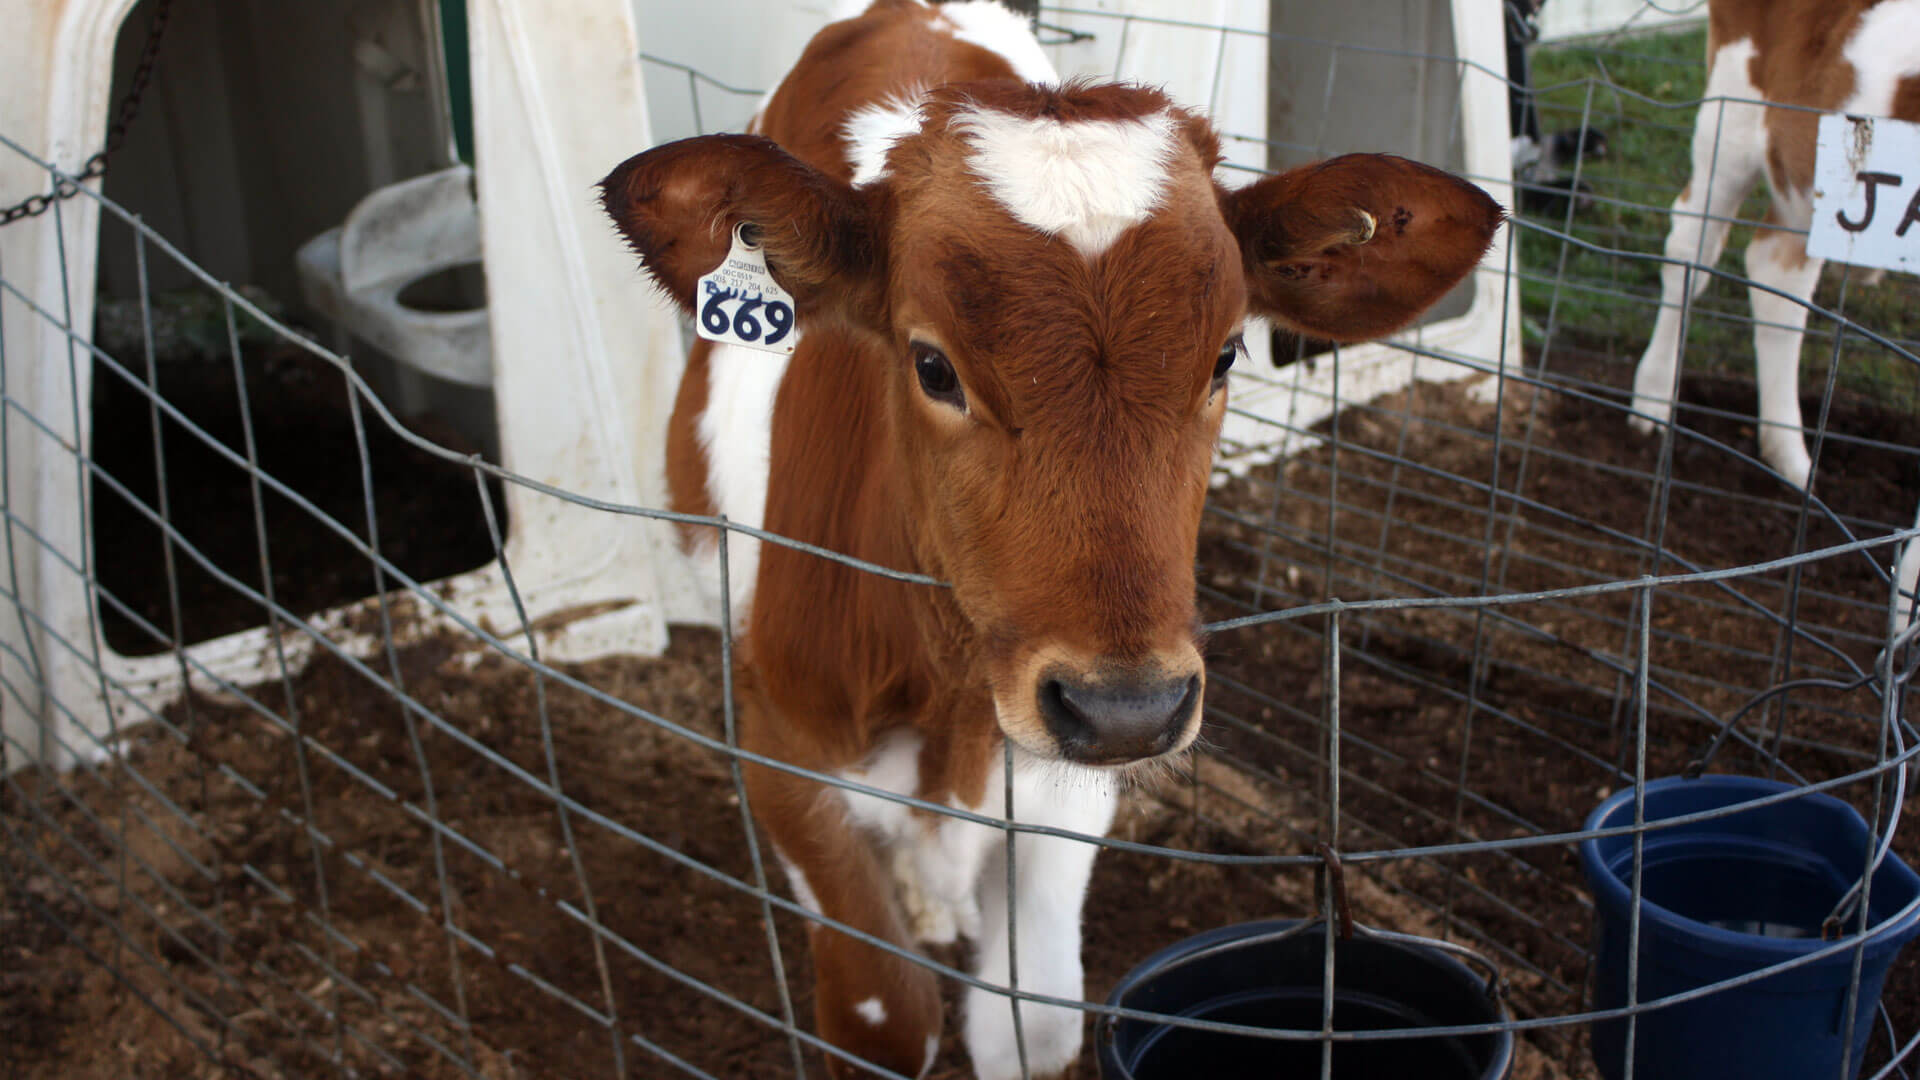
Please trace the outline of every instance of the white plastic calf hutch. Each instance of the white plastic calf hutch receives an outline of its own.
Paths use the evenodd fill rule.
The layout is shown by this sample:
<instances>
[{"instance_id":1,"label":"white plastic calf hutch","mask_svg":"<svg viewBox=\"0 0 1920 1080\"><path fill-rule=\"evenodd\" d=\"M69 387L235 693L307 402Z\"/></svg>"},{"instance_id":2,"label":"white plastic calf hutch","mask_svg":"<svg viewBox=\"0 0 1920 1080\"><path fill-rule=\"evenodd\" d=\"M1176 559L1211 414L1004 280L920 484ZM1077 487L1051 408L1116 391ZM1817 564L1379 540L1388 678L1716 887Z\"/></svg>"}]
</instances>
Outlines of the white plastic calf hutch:
<instances>
[{"instance_id":1,"label":"white plastic calf hutch","mask_svg":"<svg viewBox=\"0 0 1920 1080\"><path fill-rule=\"evenodd\" d=\"M396 358L400 396L419 393L426 375L491 390L499 462L519 476L610 504L656 508L665 502L659 445L682 358L677 320L651 296L590 195L604 170L652 141L741 127L817 28L856 5L775 5L739 0L692 9L658 0L467 0L474 147L472 173L456 162L411 178L387 153L370 153L371 192L335 229L318 231L292 260L309 306L335 319L339 343L358 338ZM1180 100L1209 110L1225 134L1230 169L1245 177L1346 151L1395 151L1465 173L1510 203L1500 0L1358 0L1333 6L1303 0L1094 0L1041 8L1042 39L1061 75L1121 76L1165 85ZM202 690L261 682L319 649L310 633L260 626L152 657L116 654L102 636L87 526L88 408L101 204L84 195L0 232L8 438L6 553L16 617L0 621L5 733L12 764L104 753L114 721L141 719L181 694L184 675ZM507 485L507 559L543 655L563 660L663 648L668 621L709 622L662 524ZM1505 236L1481 272L1396 343L1342 349L1338 361L1273 367L1266 334L1249 335L1253 361L1236 370L1236 409L1224 438L1229 468L1291 452L1339 402L1364 401L1418 378L1445 379L1496 368L1517 339L1503 327ZM105 138L116 40L134 0L68 0L25 6L1 42L0 189L10 196L49 188L49 165L72 173ZM498 561L424 590L425 613L406 632L425 633L455 617L525 648L521 619ZM409 282L479 256L485 265L486 305L480 310L426 316L399 300ZM367 655L379 646L369 598L309 620L336 649ZM386 123L377 94L360 96L362 126ZM381 73L382 53L356 40L355 61ZM441 4L423 0L418 24L438 33Z\"/></svg>"},{"instance_id":2,"label":"white plastic calf hutch","mask_svg":"<svg viewBox=\"0 0 1920 1080\"><path fill-rule=\"evenodd\" d=\"M638 285L636 271L591 198L592 185L609 167L649 141L637 32L624 0L473 0L468 5L480 247L485 252L491 367L501 463L521 476L609 503L659 507L664 501L656 449L678 369L678 326ZM89 372L101 206L85 194L0 233L5 372L9 409L7 553L15 611L0 623L5 733L13 765L104 752L110 719L139 719L181 694L183 664L171 654L135 658L116 654L100 636L86 521ZM657 651L665 645L667 619L695 616L674 584L685 576L664 571L666 527L508 485L506 554L544 656L578 659L619 651ZM116 38L134 0L68 0L16 6L1 40L0 191L24 194L48 188L47 162L71 173L104 141ZM193 645L184 664L199 690L260 682L279 672L273 634L261 627ZM420 597L525 648L520 619L497 562L443 582ZM312 621L346 651L372 652L380 636L351 629L366 600ZM283 630L279 637L290 664L302 663L316 646L309 635ZM413 633L445 622L431 615L414 623Z\"/></svg>"}]
</instances>

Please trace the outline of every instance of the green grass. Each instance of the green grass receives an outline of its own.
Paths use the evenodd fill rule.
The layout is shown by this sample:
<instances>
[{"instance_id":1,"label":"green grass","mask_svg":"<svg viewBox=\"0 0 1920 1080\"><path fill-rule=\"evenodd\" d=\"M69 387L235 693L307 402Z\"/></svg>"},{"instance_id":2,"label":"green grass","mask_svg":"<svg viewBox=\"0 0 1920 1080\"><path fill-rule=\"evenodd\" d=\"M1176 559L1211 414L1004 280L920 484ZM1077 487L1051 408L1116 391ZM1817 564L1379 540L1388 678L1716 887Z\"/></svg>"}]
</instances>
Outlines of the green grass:
<instances>
[{"instance_id":1,"label":"green grass","mask_svg":"<svg viewBox=\"0 0 1920 1080\"><path fill-rule=\"evenodd\" d=\"M1579 349L1633 363L1645 345L1658 307L1660 263L1649 258L1663 251L1670 204L1688 178L1692 127L1705 80L1704 29L1632 38L1607 44L1538 48L1533 55L1533 78L1544 133L1576 128L1584 118L1608 136L1608 158L1583 164L1580 174L1598 196L1592 205L1576 209L1569 227L1564 209L1523 216L1518 255L1528 342L1539 345L1551 326L1555 348ZM1688 369L1725 371L1751 377L1752 347L1747 292L1739 280L1715 279L1693 308L1685 360ZM1841 309L1840 286L1845 267L1830 264L1814 301L1920 353L1920 282L1891 274L1878 289L1860 288L1858 268ZM1850 334L1843 352L1839 380L1843 388L1910 407L1919 398L1920 374L1912 361ZM1824 386L1835 322L1813 314L1801 369L1802 389L1816 393ZM1735 226L1718 269L1740 276L1751 225ZM1751 195L1737 216L1748 223L1764 217L1767 202L1763 187ZM1583 250L1553 235L1563 231L1588 243L1624 253L1617 256ZM1613 381L1623 386L1631 374L1623 369Z\"/></svg>"}]
</instances>

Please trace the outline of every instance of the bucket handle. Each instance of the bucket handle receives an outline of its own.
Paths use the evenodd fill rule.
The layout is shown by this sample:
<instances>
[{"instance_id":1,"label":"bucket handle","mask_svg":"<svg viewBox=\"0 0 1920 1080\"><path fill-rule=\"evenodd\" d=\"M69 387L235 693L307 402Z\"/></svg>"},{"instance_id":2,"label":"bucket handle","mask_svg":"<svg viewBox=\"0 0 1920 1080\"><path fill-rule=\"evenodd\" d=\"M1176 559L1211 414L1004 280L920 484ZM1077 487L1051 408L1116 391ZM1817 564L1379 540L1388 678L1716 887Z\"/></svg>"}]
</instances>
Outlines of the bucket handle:
<instances>
[{"instance_id":1,"label":"bucket handle","mask_svg":"<svg viewBox=\"0 0 1920 1080\"><path fill-rule=\"evenodd\" d=\"M1414 947L1422 947L1449 953L1466 962L1481 969L1485 974L1483 991L1490 1000L1503 1001L1508 994L1508 983L1498 966L1482 954L1458 943L1363 926L1355 926L1361 937L1389 941Z\"/></svg>"},{"instance_id":2,"label":"bucket handle","mask_svg":"<svg viewBox=\"0 0 1920 1080\"><path fill-rule=\"evenodd\" d=\"M1483 992L1491 1001L1504 1002L1508 993L1508 982L1497 966L1485 956L1461 944L1375 928L1353 922L1349 931L1365 939L1382 940L1414 947L1423 947L1449 953L1484 972ZM1161 975L1221 953L1283 941L1327 924L1324 918L1302 919L1282 929L1247 937L1230 939L1179 957L1161 967ZM1115 1005L1126 1007L1125 994Z\"/></svg>"},{"instance_id":3,"label":"bucket handle","mask_svg":"<svg viewBox=\"0 0 1920 1080\"><path fill-rule=\"evenodd\" d=\"M1322 919L1304 919L1281 929L1247 937L1229 939L1178 957L1160 967L1160 974L1178 970L1193 963L1226 952L1278 942L1294 937L1321 925ZM1125 1007L1125 994L1117 1005ZM1138 986L1129 989L1130 994Z\"/></svg>"}]
</instances>

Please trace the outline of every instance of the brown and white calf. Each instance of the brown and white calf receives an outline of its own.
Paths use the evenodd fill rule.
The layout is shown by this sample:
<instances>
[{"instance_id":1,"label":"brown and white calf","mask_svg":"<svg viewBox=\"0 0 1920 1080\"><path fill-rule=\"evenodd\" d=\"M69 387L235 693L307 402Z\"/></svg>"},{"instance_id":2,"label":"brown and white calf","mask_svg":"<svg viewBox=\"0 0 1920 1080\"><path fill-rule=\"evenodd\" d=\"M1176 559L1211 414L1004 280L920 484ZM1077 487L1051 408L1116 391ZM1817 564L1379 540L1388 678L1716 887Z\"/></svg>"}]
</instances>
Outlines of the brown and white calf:
<instances>
[{"instance_id":1,"label":"brown and white calf","mask_svg":"<svg viewBox=\"0 0 1920 1080\"><path fill-rule=\"evenodd\" d=\"M1257 311L1318 337L1352 341L1400 328L1461 279L1486 252L1502 212L1480 189L1423 165L1378 155L1334 159L1228 192L1213 180L1219 142L1207 122L1148 87L1058 82L1022 20L994 4L880 0L860 16L823 29L744 135L705 136L655 148L620 165L603 183L604 204L656 283L692 312L696 282L726 257L736 225L751 225L776 280L794 297L802 338L791 358L702 342L690 352L666 447L672 503L950 583L949 589L896 582L778 545L729 540L733 610L744 634L738 669L742 744L761 755L1003 820L1003 744L1012 743L1014 818L1096 837L1108 828L1126 766L1184 750L1197 734L1204 679L1193 588L1197 530L1243 321ZM979 978L1007 985L1010 898L1022 991L1081 1001L1080 913L1096 847L1064 836L1018 834L1014 896L1008 897L1003 831L757 766L747 771L752 811L775 845L802 906L892 943L970 941ZM836 1047L909 1077L932 1062L942 1021L936 979L926 968L832 929L812 927L817 1029ZM1020 1075L1008 999L968 989L964 1038L979 1077ZM1025 1005L1026 1058L1035 1077L1060 1074L1079 1054L1083 1016L1072 1008ZM691 529L683 540L712 550L712 529Z\"/></svg>"},{"instance_id":2,"label":"brown and white calf","mask_svg":"<svg viewBox=\"0 0 1920 1080\"><path fill-rule=\"evenodd\" d=\"M1708 81L1693 133L1691 179L1675 202L1665 249L1661 304L1652 338L1635 374L1632 424L1649 434L1670 417L1678 363L1684 289L1697 296L1711 276L1687 267L1716 265L1726 242L1730 221L1762 176L1771 190L1770 210L1746 250L1758 375L1761 458L1793 485L1805 487L1812 467L1802 431L1798 367L1807 312L1824 260L1807 256L1804 233L1811 223L1818 116L1822 111L1920 121L1920 0L1709 0Z\"/></svg>"}]
</instances>

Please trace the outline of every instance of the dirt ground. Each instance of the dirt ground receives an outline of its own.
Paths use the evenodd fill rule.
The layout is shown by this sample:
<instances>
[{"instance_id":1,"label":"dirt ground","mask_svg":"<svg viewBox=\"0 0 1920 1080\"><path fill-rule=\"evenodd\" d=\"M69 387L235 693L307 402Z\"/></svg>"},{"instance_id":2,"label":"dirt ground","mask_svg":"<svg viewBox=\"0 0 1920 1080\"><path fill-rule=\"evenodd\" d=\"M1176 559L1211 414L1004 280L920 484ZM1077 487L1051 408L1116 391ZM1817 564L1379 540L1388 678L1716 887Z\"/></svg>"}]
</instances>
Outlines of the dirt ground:
<instances>
[{"instance_id":1,"label":"dirt ground","mask_svg":"<svg viewBox=\"0 0 1920 1080\"><path fill-rule=\"evenodd\" d=\"M103 589L166 636L157 638L112 603L102 604L102 629L109 645L125 656L164 652L173 630L161 530L127 496L157 509L153 419L147 394L96 361L92 393L93 459L117 484L95 477L92 486L96 564ZM253 419L253 450L263 470L299 493L363 542L369 537L359 442L347 404L347 380L328 363L282 341L247 346L247 398ZM432 581L479 567L495 557L473 473L406 442L367 409L362 413L381 553L416 581ZM183 538L223 573L258 591L262 580L253 491L245 470L171 416L160 417L170 519ZM299 615L354 601L377 591L370 561L285 495L264 486L259 496L264 513L275 600ZM156 384L171 405L244 462L249 449L232 365L224 359L191 354L158 362ZM189 645L266 622L262 605L230 587L195 558L176 548L173 558L180 597L180 638ZM408 419L415 431L449 449L472 451L450 426L430 415ZM489 482L500 529L507 528L498 482Z\"/></svg>"},{"instance_id":2,"label":"dirt ground","mask_svg":"<svg viewBox=\"0 0 1920 1080\"><path fill-rule=\"evenodd\" d=\"M791 1075L788 1039L742 1009L781 1011L759 901L710 874L751 882L753 869L728 761L629 711L438 639L401 652L398 676L416 702L459 724L460 737L408 717L390 694L340 660L320 659L292 683L256 689L261 705L297 719L305 744L241 703L194 700L169 711L178 734L153 726L131 735L124 769L100 766L57 778L26 771L0 787L0 1050L17 1078L326 1075L335 1056L362 1072L452 1077L451 1052L490 1077L670 1076L678 1071L632 1041L615 1046L561 992L699 1069L723 1078ZM1626 600L1606 597L1573 614L1547 605L1513 612L1554 632L1553 642L1431 611L1351 620L1343 631L1341 848L1352 851L1573 828L1617 781L1623 730L1608 720L1620 695L1599 655L1618 655ZM1303 854L1323 831L1324 619L1218 633L1209 644L1211 717L1196 777L1133 793L1114 833L1126 839L1200 852ZM1487 474L1493 411L1458 387L1427 387L1342 419L1341 442L1219 490L1200 560L1210 619L1323 594L1329 464L1337 460L1342 491L1333 536L1372 551L1381 525L1356 509L1385 509L1387 465L1357 452L1369 446L1467 478ZM1367 864L1347 871L1356 917L1374 926L1463 940L1502 962L1518 1016L1554 1016L1582 1008L1589 903L1573 850L1558 846L1501 854ZM1236 921L1308 914L1315 894L1311 869L1219 866L1111 851L1099 859L1086 915L1087 988L1097 998L1144 955L1187 934ZM1621 437L1616 413L1556 395L1542 399L1535 442L1566 457L1534 456L1527 495L1638 536L1647 502L1644 482L1608 469L1649 469L1654 451ZM680 628L666 657L585 664L569 671L619 703L715 738L723 731L717 635ZM1698 643L1773 644L1763 623L1677 590L1655 602L1656 661L1676 669L1713 664L1723 686L1688 686L1687 696L1724 716L1756 674ZM1786 553L1792 516L1705 493L1675 492L1670 544L1706 566L1737 566ZM1459 480L1401 472L1388 555L1476 576L1483 556L1445 534L1481 535L1480 516L1416 497L1459 492ZM1813 777L1857 768L1864 694L1805 694L1786 707L1787 763ZM1847 447L1830 497L1846 512L1879 518L1920 498L1920 478L1906 458ZM1508 588L1546 587L1562 562L1625 578L1642 572L1631 551L1600 554L1527 514L1513 546L1544 561L1515 561ZM1592 1077L1581 1030L1552 1029L1522 1037L1516 1080ZM1871 572L1859 558L1822 566L1799 615L1811 625L1859 628L1860 613L1824 596L1869 595ZM1712 732L1667 697L1650 708L1648 775L1677 771ZM1884 992L1904 1036L1920 1025L1920 950L1908 950ZM799 919L774 918L797 1014L810 1017L810 980ZM1685 451L1675 470L1757 499L1780 494L1710 458ZM1914 446L1920 432L1860 405L1836 425ZM549 776L549 745L564 787L590 814L558 815L553 799L514 774ZM1475 634L1486 658L1473 719L1446 688L1470 684ZM933 1077L969 1075L951 1022ZM600 952L575 915L590 906L617 937ZM1458 429L1414 425L1403 444L1395 415L1447 417ZM1282 522L1306 542L1251 525L1276 506ZM1899 849L1920 864L1920 833L1909 816ZM1740 414L1738 390L1689 386ZM1756 760L1730 749L1714 768L1754 772ZM1778 607L1779 586L1752 582L1753 596ZM436 835L423 815L430 805L450 832ZM1736 421L1715 436L1747 446ZM1869 1069L1887 1054L1878 1034Z\"/></svg>"},{"instance_id":3,"label":"dirt ground","mask_svg":"<svg viewBox=\"0 0 1920 1080\"><path fill-rule=\"evenodd\" d=\"M1214 618L1373 595L1476 594L1481 573L1502 571L1483 539L1493 535L1507 554L1505 589L1517 592L1631 579L1656 570L1629 539L1646 535L1657 444L1627 438L1619 410L1573 395L1510 387L1502 420L1502 490L1512 491L1526 454L1523 495L1536 505L1488 529L1484 484L1491 478L1495 406L1463 384L1423 385L1341 414L1338 441L1217 492L1201 546L1203 593ZM1436 609L1349 616L1342 633L1342 849L1386 849L1577 830L1598 801L1632 780L1632 594L1503 608L1523 626ZM1211 739L1240 775L1232 790L1198 795L1198 806L1268 825L1273 844L1325 815L1326 619L1310 618L1216 635L1209 648ZM1376 876L1440 925L1504 961L1522 1015L1558 1016L1583 1009L1591 899L1570 845L1397 863ZM1773 669L1776 624L1709 586L1658 589L1649 627L1657 686L1648 703L1647 776L1677 775L1705 751L1718 725L1760 689L1836 668L1833 656L1800 640L1791 671ZM1779 483L1713 449L1691 443L1676 450L1661 573L1748 566L1793 554L1797 504ZM1840 517L1885 523L1865 536L1904 526L1920 494L1920 421L1862 400L1837 401L1831 428L1890 445L1828 444L1816 489ZM1870 671L1885 620L1884 550L1806 564L1794 617L1807 635ZM1871 765L1878 701L1870 692L1808 689L1782 699L1779 761L1815 781ZM1710 771L1767 775L1775 717L1760 709L1742 725L1763 750L1731 744L1711 762ZM1883 994L1902 1033L1920 1024L1920 956L1909 950ZM1682 399L1738 417L1752 414L1752 388L1730 380L1688 379ZM1787 611L1787 571L1739 577L1731 587L1765 612ZM1752 423L1709 417L1695 427L1724 445L1753 453ZM1537 1035L1552 1057L1585 1065L1580 1033ZM1797 551L1814 551L1848 539L1831 522L1815 517ZM1910 809L1895 847L1920 863L1920 841ZM1841 794L1864 811L1872 806L1871 785L1855 784Z\"/></svg>"}]
</instances>

